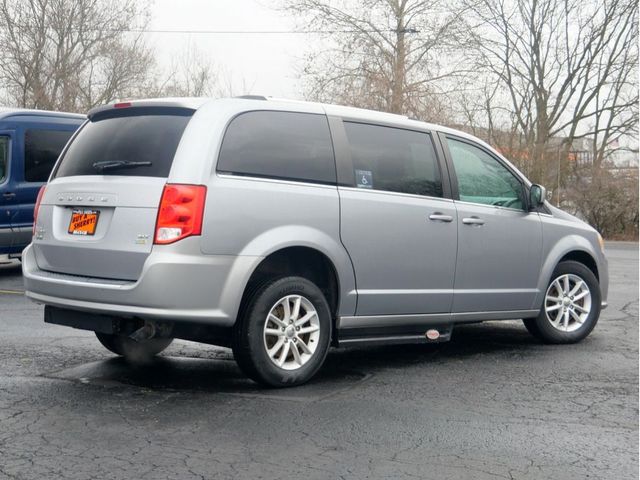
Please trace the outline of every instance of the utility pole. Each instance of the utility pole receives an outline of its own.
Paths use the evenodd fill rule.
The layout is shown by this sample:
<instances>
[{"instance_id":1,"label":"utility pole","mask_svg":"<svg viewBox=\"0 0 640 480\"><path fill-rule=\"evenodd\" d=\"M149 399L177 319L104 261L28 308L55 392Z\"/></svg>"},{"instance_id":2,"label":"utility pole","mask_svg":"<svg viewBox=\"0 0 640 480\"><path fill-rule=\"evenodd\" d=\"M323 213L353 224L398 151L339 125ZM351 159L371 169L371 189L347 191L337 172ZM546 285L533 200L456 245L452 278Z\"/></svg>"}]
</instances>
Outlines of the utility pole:
<instances>
[{"instance_id":1,"label":"utility pole","mask_svg":"<svg viewBox=\"0 0 640 480\"><path fill-rule=\"evenodd\" d=\"M561 160L560 149L562 144L561 142L557 149L557 187L556 192L557 190L556 201L556 205L559 209L560 205L560 189L561 167Z\"/></svg>"}]
</instances>

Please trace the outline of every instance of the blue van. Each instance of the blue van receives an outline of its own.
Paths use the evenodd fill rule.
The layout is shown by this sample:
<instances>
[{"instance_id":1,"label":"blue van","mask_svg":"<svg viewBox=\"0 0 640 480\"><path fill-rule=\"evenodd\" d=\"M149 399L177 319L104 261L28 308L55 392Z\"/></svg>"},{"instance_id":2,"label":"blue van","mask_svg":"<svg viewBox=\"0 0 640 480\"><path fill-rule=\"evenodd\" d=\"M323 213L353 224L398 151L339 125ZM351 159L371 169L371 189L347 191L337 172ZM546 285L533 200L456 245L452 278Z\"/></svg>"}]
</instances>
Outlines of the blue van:
<instances>
[{"instance_id":1,"label":"blue van","mask_svg":"<svg viewBox=\"0 0 640 480\"><path fill-rule=\"evenodd\" d=\"M40 187L47 182L50 173L61 151L71 136L85 120L85 115L45 111L18 109L0 109L0 262L13 258L19 258L22 251L32 240L33 210Z\"/></svg>"}]
</instances>

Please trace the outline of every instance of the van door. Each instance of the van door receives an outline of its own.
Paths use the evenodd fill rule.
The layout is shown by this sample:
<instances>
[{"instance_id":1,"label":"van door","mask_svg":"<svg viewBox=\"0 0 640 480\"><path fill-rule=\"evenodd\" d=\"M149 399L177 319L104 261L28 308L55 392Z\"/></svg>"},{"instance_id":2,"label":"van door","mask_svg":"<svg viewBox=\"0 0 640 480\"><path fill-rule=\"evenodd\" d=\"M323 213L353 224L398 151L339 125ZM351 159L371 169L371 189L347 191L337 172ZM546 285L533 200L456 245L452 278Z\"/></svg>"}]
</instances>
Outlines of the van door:
<instances>
[{"instance_id":1,"label":"van door","mask_svg":"<svg viewBox=\"0 0 640 480\"><path fill-rule=\"evenodd\" d=\"M347 159L337 159L344 164L339 166L341 214L341 238L352 260L356 278L358 298L356 315L361 316L449 313L451 308L457 243L456 210L452 200L444 197L448 190L432 136L426 132L362 123L355 121L343 121L343 131L337 131L334 139L338 144L343 134Z\"/></svg>"},{"instance_id":2,"label":"van door","mask_svg":"<svg viewBox=\"0 0 640 480\"><path fill-rule=\"evenodd\" d=\"M501 311L515 311L531 309L536 296L542 255L542 227L538 213L527 211L524 182L489 150L469 140L446 135L444 142L449 152L453 170L454 196L457 188L458 198L455 202L458 214L458 254L456 268L453 308L453 313Z\"/></svg>"},{"instance_id":3,"label":"van door","mask_svg":"<svg viewBox=\"0 0 640 480\"><path fill-rule=\"evenodd\" d=\"M7 130L0 130L0 254L5 255L9 253L14 253L13 245L14 241L12 230L12 219L16 214L16 207L14 185L11 178L12 168L12 139L13 131Z\"/></svg>"}]
</instances>

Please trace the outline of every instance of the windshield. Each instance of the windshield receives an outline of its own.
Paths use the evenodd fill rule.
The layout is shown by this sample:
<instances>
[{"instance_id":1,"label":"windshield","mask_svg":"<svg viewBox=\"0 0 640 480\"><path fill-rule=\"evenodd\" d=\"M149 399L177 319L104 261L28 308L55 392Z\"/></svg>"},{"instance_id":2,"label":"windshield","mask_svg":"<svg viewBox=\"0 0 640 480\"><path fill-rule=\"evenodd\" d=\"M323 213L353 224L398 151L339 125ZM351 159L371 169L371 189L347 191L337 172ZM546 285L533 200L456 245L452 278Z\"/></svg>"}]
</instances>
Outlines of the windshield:
<instances>
[{"instance_id":1,"label":"windshield","mask_svg":"<svg viewBox=\"0 0 640 480\"><path fill-rule=\"evenodd\" d=\"M54 178L70 176L97 175L168 177L176 150L185 128L194 111L183 109L164 109L151 113L146 108L142 114L134 108L124 114L118 112L116 116L102 116L87 122L69 146L54 174Z\"/></svg>"}]
</instances>

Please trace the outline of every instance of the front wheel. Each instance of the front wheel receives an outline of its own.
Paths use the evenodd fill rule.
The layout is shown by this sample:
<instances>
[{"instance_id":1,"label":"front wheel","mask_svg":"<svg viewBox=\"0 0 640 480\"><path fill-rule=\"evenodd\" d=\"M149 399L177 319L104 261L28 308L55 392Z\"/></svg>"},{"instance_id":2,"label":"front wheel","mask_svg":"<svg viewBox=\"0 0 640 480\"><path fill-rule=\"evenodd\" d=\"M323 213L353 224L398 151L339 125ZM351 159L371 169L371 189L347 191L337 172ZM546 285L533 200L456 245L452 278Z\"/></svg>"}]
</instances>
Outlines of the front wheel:
<instances>
[{"instance_id":1,"label":"front wheel","mask_svg":"<svg viewBox=\"0 0 640 480\"><path fill-rule=\"evenodd\" d=\"M233 344L233 353L240 368L252 379L267 386L278 387L299 385L307 381L316 373L323 363L328 352L331 335L331 315L329 306L321 290L312 282L304 278L291 276L266 282L249 299L235 328Z\"/></svg>"},{"instance_id":2,"label":"front wheel","mask_svg":"<svg viewBox=\"0 0 640 480\"><path fill-rule=\"evenodd\" d=\"M99 333L95 332L96 336L102 345L110 351L118 355L123 356L127 359L137 361L149 359L153 356L158 354L166 349L171 343L173 339L169 338L154 338L147 340L138 342L126 336L120 335Z\"/></svg>"},{"instance_id":3,"label":"front wheel","mask_svg":"<svg viewBox=\"0 0 640 480\"><path fill-rule=\"evenodd\" d=\"M547 289L539 315L535 318L522 320L530 333L545 342L558 344L579 342L588 336L595 326L599 317L601 306L601 295L598 281L592 271L582 264L574 261L562 261L555 269Z\"/></svg>"}]
</instances>

